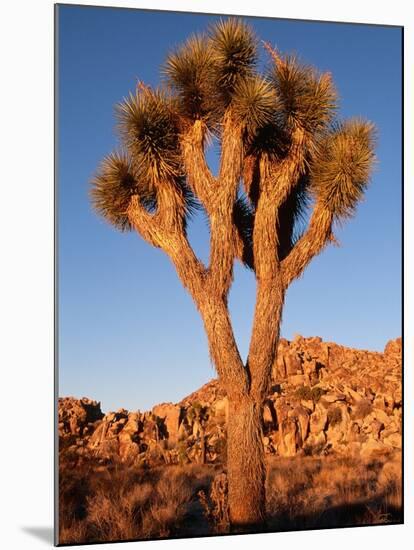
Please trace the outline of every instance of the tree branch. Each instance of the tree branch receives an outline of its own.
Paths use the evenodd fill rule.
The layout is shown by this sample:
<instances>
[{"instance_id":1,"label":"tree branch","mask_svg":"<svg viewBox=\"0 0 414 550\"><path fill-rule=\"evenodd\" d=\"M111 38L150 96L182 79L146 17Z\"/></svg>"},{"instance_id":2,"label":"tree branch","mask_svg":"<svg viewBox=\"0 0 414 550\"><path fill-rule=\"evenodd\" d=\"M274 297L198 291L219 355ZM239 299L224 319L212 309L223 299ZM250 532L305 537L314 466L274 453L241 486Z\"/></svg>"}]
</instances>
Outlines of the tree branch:
<instances>
[{"instance_id":1,"label":"tree branch","mask_svg":"<svg viewBox=\"0 0 414 550\"><path fill-rule=\"evenodd\" d=\"M272 278L263 278L257 281L256 301L252 333L249 349L249 352L246 366L250 376L250 394L261 403L269 390L269 386L271 379L271 371L276 351L279 338L279 332L285 292L277 269Z\"/></svg>"},{"instance_id":2,"label":"tree branch","mask_svg":"<svg viewBox=\"0 0 414 550\"><path fill-rule=\"evenodd\" d=\"M210 211L210 255L209 270L212 286L223 296L227 296L232 280L234 259L237 255L237 248L241 249L238 233L233 221L234 206L236 201L238 185L241 177L243 153L242 132L241 127L234 122L229 108L224 117L220 164L219 171L218 185Z\"/></svg>"},{"instance_id":3,"label":"tree branch","mask_svg":"<svg viewBox=\"0 0 414 550\"><path fill-rule=\"evenodd\" d=\"M141 236L145 240L150 244L158 248L161 247L163 239L163 233L161 228L157 222L155 214L150 214L141 204L138 195L132 196L126 212L131 225Z\"/></svg>"},{"instance_id":4,"label":"tree branch","mask_svg":"<svg viewBox=\"0 0 414 550\"><path fill-rule=\"evenodd\" d=\"M185 172L187 176L189 184L193 192L203 205L208 213L209 212L217 183L210 170L206 161L204 147L205 136L207 129L205 124L201 120L197 120L187 128L180 136L180 142Z\"/></svg>"},{"instance_id":5,"label":"tree branch","mask_svg":"<svg viewBox=\"0 0 414 550\"><path fill-rule=\"evenodd\" d=\"M299 181L299 179L305 168L306 140L306 135L303 129L297 127L292 133L290 146L286 157L279 163L266 159L267 165L267 172L264 180L264 185L271 195L272 202L279 208L285 201Z\"/></svg>"},{"instance_id":6,"label":"tree branch","mask_svg":"<svg viewBox=\"0 0 414 550\"><path fill-rule=\"evenodd\" d=\"M213 363L216 369L230 399L239 399L247 395L249 383L248 378L248 373L242 362L235 339L228 309L227 301L220 297L209 295L208 290L198 297L197 305L202 317L208 339L210 355Z\"/></svg>"},{"instance_id":7,"label":"tree branch","mask_svg":"<svg viewBox=\"0 0 414 550\"><path fill-rule=\"evenodd\" d=\"M257 399L263 399L268 389L271 370L278 343L280 324L285 292L282 280L280 261L278 257L279 237L278 233L279 229L278 216L280 207L297 184L303 167L303 160L304 150L303 143L304 135L302 131L297 130L293 133L291 146L287 157L277 166L265 155L260 159L259 166L261 186L257 203L253 234L253 240L254 262L257 281L256 303L247 366L250 376L250 393Z\"/></svg>"},{"instance_id":8,"label":"tree branch","mask_svg":"<svg viewBox=\"0 0 414 550\"><path fill-rule=\"evenodd\" d=\"M286 289L294 279L298 278L313 258L320 253L329 241L333 239L332 230L333 216L330 211L316 204L307 229L288 255L281 263L281 271L283 286Z\"/></svg>"},{"instance_id":9,"label":"tree branch","mask_svg":"<svg viewBox=\"0 0 414 550\"><path fill-rule=\"evenodd\" d=\"M275 203L277 196L277 191L269 181L272 175L271 166L267 158L262 156L259 166L262 183L256 209L253 237L254 262L257 282L256 301L251 338L247 363L247 367L250 377L250 392L255 399L262 400L268 389L271 369L279 335L279 327L284 298L284 294L280 276L280 266L277 254L278 247L277 220L278 209Z\"/></svg>"},{"instance_id":10,"label":"tree branch","mask_svg":"<svg viewBox=\"0 0 414 550\"><path fill-rule=\"evenodd\" d=\"M157 191L158 207L157 213L151 216L141 204L137 195L132 198L128 210L128 214L131 224L145 240L160 248L169 256L184 287L188 290L201 314L205 327L208 339L210 354L219 375L227 391L236 396L246 395L248 384L247 373L240 356L234 336L228 311L226 299L219 295L212 286L208 284L207 271L204 265L198 260L185 235L180 212L182 198L175 188L165 184Z\"/></svg>"}]
</instances>

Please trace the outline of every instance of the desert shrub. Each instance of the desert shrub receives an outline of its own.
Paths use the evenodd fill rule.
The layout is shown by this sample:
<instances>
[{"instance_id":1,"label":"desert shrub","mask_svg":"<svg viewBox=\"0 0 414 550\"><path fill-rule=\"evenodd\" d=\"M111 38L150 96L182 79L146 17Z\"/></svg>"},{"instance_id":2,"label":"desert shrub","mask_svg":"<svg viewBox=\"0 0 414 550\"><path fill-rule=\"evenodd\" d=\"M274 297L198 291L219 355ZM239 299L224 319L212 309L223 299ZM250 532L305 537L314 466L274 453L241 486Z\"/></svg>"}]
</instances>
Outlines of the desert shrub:
<instances>
[{"instance_id":1,"label":"desert shrub","mask_svg":"<svg viewBox=\"0 0 414 550\"><path fill-rule=\"evenodd\" d=\"M303 449L305 456L319 456L327 447L326 443L324 442L321 442L313 444L306 443L303 447Z\"/></svg>"},{"instance_id":2,"label":"desert shrub","mask_svg":"<svg viewBox=\"0 0 414 550\"><path fill-rule=\"evenodd\" d=\"M124 488L116 494L107 494L101 491L87 499L87 521L92 540L112 541L117 540L129 540L138 538L142 538L142 531L141 527L143 511L148 504L153 491L152 484L145 483L140 485L136 484L129 489Z\"/></svg>"},{"instance_id":3,"label":"desert shrub","mask_svg":"<svg viewBox=\"0 0 414 550\"><path fill-rule=\"evenodd\" d=\"M86 477L84 471L69 475L67 471L60 488L65 500L61 499L61 510L64 520L60 525L60 542L64 543L89 542L159 538L175 535L183 528L183 521L186 517L189 504L200 489L208 487L211 482L212 472L199 466L188 466L188 471L176 466L143 469L118 465L113 468L106 468L102 471L90 469ZM81 505L81 513L73 513Z\"/></svg>"},{"instance_id":4,"label":"desert shrub","mask_svg":"<svg viewBox=\"0 0 414 550\"><path fill-rule=\"evenodd\" d=\"M83 542L87 540L87 525L85 521L78 520L74 520L71 522L63 526L59 525L59 544L74 544Z\"/></svg>"},{"instance_id":5,"label":"desert shrub","mask_svg":"<svg viewBox=\"0 0 414 550\"><path fill-rule=\"evenodd\" d=\"M361 419L365 417L371 413L372 411L372 403L367 399L363 399L357 403L354 412L354 418L357 419Z\"/></svg>"},{"instance_id":6,"label":"desert shrub","mask_svg":"<svg viewBox=\"0 0 414 550\"><path fill-rule=\"evenodd\" d=\"M182 468L176 466L172 466L165 470L164 470L156 487L156 493L158 501L167 502L171 502L177 505L177 506L190 500L192 496L191 484L187 475Z\"/></svg>"},{"instance_id":7,"label":"desert shrub","mask_svg":"<svg viewBox=\"0 0 414 550\"><path fill-rule=\"evenodd\" d=\"M311 387L309 386L302 386L297 388L294 394L296 398L301 400L318 402L321 397L327 392L318 386Z\"/></svg>"},{"instance_id":8,"label":"desert shrub","mask_svg":"<svg viewBox=\"0 0 414 550\"><path fill-rule=\"evenodd\" d=\"M62 451L66 451L68 449L73 445L76 445L76 442L78 438L78 436L74 434L69 434L71 435L67 435L64 437L60 437L59 440L59 452L62 453Z\"/></svg>"},{"instance_id":9,"label":"desert shrub","mask_svg":"<svg viewBox=\"0 0 414 550\"><path fill-rule=\"evenodd\" d=\"M176 534L187 512L187 506L194 494L190 479L180 467L171 466L163 472L157 485L149 509L143 517L142 526L142 531L146 537L166 537Z\"/></svg>"},{"instance_id":10,"label":"desert shrub","mask_svg":"<svg viewBox=\"0 0 414 550\"><path fill-rule=\"evenodd\" d=\"M325 390L318 386L314 386L312 389L312 398L315 403L319 401L322 396L326 393L326 390Z\"/></svg>"},{"instance_id":11,"label":"desert shrub","mask_svg":"<svg viewBox=\"0 0 414 550\"><path fill-rule=\"evenodd\" d=\"M230 527L228 509L228 485L227 474L224 472L219 472L214 478L211 484L210 491L202 490L198 492L199 501L204 511L204 515L212 526L213 530L217 533L224 533L228 532Z\"/></svg>"},{"instance_id":12,"label":"desert shrub","mask_svg":"<svg viewBox=\"0 0 414 550\"><path fill-rule=\"evenodd\" d=\"M402 501L403 499L402 494L403 490L402 477L402 464L401 455L399 452L391 459L384 462L378 476L378 485L384 494L384 506L388 509L398 510L402 508Z\"/></svg>"},{"instance_id":13,"label":"desert shrub","mask_svg":"<svg viewBox=\"0 0 414 550\"><path fill-rule=\"evenodd\" d=\"M342 412L340 408L338 407L333 407L328 410L328 421L331 426L334 426L338 424L342 421Z\"/></svg>"},{"instance_id":14,"label":"desert shrub","mask_svg":"<svg viewBox=\"0 0 414 550\"><path fill-rule=\"evenodd\" d=\"M81 520L86 516L86 499L90 490L90 470L86 465L75 467L69 462L61 461L59 471L59 523L62 529L68 528L74 521Z\"/></svg>"},{"instance_id":15,"label":"desert shrub","mask_svg":"<svg viewBox=\"0 0 414 550\"><path fill-rule=\"evenodd\" d=\"M177 511L169 504L156 503L152 505L148 513L144 515L142 528L146 538L155 537L165 538L171 535L178 518L177 515Z\"/></svg>"},{"instance_id":16,"label":"desert shrub","mask_svg":"<svg viewBox=\"0 0 414 550\"><path fill-rule=\"evenodd\" d=\"M310 400L312 400L312 391L310 387L308 386L301 386L296 389L295 394L294 394L297 399L309 401Z\"/></svg>"},{"instance_id":17,"label":"desert shrub","mask_svg":"<svg viewBox=\"0 0 414 550\"><path fill-rule=\"evenodd\" d=\"M176 449L177 449L178 459L180 465L186 464L189 460L188 461L187 448L187 443L185 439L178 441Z\"/></svg>"}]
</instances>

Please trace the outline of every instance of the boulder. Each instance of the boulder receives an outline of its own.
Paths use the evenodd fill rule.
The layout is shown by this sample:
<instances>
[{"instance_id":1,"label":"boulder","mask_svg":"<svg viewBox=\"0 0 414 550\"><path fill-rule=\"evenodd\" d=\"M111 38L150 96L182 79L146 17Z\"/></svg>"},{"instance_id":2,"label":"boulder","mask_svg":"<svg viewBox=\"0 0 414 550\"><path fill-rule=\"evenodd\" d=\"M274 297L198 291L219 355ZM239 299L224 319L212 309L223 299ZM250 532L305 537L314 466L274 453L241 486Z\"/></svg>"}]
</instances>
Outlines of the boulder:
<instances>
[{"instance_id":1,"label":"boulder","mask_svg":"<svg viewBox=\"0 0 414 550\"><path fill-rule=\"evenodd\" d=\"M361 451L360 453L362 457L383 456L389 453L389 448L383 443L372 438L369 438L366 442L362 443L361 447Z\"/></svg>"},{"instance_id":2,"label":"boulder","mask_svg":"<svg viewBox=\"0 0 414 550\"><path fill-rule=\"evenodd\" d=\"M293 409L293 415L297 418L297 422L302 443L306 440L309 432L309 427L310 423L308 411L305 407L299 405Z\"/></svg>"},{"instance_id":3,"label":"boulder","mask_svg":"<svg viewBox=\"0 0 414 550\"><path fill-rule=\"evenodd\" d=\"M272 400L268 399L267 401L266 399L263 409L263 421L267 429L276 429L277 421L276 417L276 413L273 402Z\"/></svg>"},{"instance_id":4,"label":"boulder","mask_svg":"<svg viewBox=\"0 0 414 550\"><path fill-rule=\"evenodd\" d=\"M370 429L371 427L370 432L372 436L375 440L379 440L381 431L384 427L383 423L376 419L371 423Z\"/></svg>"},{"instance_id":5,"label":"boulder","mask_svg":"<svg viewBox=\"0 0 414 550\"><path fill-rule=\"evenodd\" d=\"M332 390L334 391L330 391L323 395L323 400L329 403L334 403L338 401L345 401L347 396L343 393L336 391Z\"/></svg>"},{"instance_id":6,"label":"boulder","mask_svg":"<svg viewBox=\"0 0 414 550\"><path fill-rule=\"evenodd\" d=\"M296 442L297 426L295 421L290 418L286 418L282 423L280 427L280 438L278 448L278 452L280 456L285 457L293 457L296 453Z\"/></svg>"},{"instance_id":7,"label":"boulder","mask_svg":"<svg viewBox=\"0 0 414 550\"><path fill-rule=\"evenodd\" d=\"M292 343L280 338L278 353L273 366L269 395L265 400L263 410L264 445L267 453L277 452L282 456L293 456L303 452L311 454L329 453L353 456L359 453L364 456L393 452L401 448L402 402L401 371L401 339L389 341L383 353L352 349L332 343L322 342L320 338L306 338L298 336ZM218 380L212 380L177 404L163 403L144 413L127 411L123 409L103 415L99 402L88 399L59 398L58 428L61 452L69 452L86 460L89 455L108 459L137 462L149 465L192 461L223 462L225 457L229 403L224 390ZM299 391L302 386L308 391Z\"/></svg>"},{"instance_id":8,"label":"boulder","mask_svg":"<svg viewBox=\"0 0 414 550\"><path fill-rule=\"evenodd\" d=\"M299 374L303 374L302 365L301 361L298 355L292 352L289 353L284 356L284 360L286 368L286 373L288 377Z\"/></svg>"},{"instance_id":9,"label":"boulder","mask_svg":"<svg viewBox=\"0 0 414 550\"><path fill-rule=\"evenodd\" d=\"M224 422L228 423L229 409L229 405L228 398L224 397L214 402L213 407L213 411L216 418L221 418Z\"/></svg>"},{"instance_id":10,"label":"boulder","mask_svg":"<svg viewBox=\"0 0 414 550\"><path fill-rule=\"evenodd\" d=\"M327 423L327 412L325 408L318 403L315 407L315 411L311 414L310 419L310 431L312 434L316 434L320 433L324 431Z\"/></svg>"},{"instance_id":11,"label":"boulder","mask_svg":"<svg viewBox=\"0 0 414 550\"><path fill-rule=\"evenodd\" d=\"M84 397L82 399L78 399L71 397L66 397L58 399L58 413L59 435L63 436L66 434L79 435L83 435L84 428L89 424L92 424L103 418L100 402L95 401Z\"/></svg>"},{"instance_id":12,"label":"boulder","mask_svg":"<svg viewBox=\"0 0 414 550\"><path fill-rule=\"evenodd\" d=\"M400 433L394 433L390 435L389 435L383 439L383 443L388 446L400 449L402 448L402 437Z\"/></svg>"},{"instance_id":13,"label":"boulder","mask_svg":"<svg viewBox=\"0 0 414 550\"><path fill-rule=\"evenodd\" d=\"M328 442L333 446L339 443L343 444L347 442L348 437L351 427L351 421L347 406L344 402L336 402L328 411L328 416L329 426L326 433ZM331 417L335 419L334 423L330 418L332 411L336 413Z\"/></svg>"},{"instance_id":14,"label":"boulder","mask_svg":"<svg viewBox=\"0 0 414 550\"><path fill-rule=\"evenodd\" d=\"M272 372L272 376L274 380L285 379L287 375L286 368L286 366L283 354L279 353L278 354L276 360L273 366Z\"/></svg>"},{"instance_id":15,"label":"boulder","mask_svg":"<svg viewBox=\"0 0 414 550\"><path fill-rule=\"evenodd\" d=\"M120 457L123 462L136 460L139 454L139 445L133 440L133 436L129 433L123 430L118 437L119 447L119 453Z\"/></svg>"},{"instance_id":16,"label":"boulder","mask_svg":"<svg viewBox=\"0 0 414 550\"><path fill-rule=\"evenodd\" d=\"M152 411L155 415L163 420L166 427L168 433L167 435L170 441L174 443L178 440L178 434L180 422L181 411L181 407L178 406L171 403L166 403L168 404L163 404L153 407Z\"/></svg>"},{"instance_id":17,"label":"boulder","mask_svg":"<svg viewBox=\"0 0 414 550\"><path fill-rule=\"evenodd\" d=\"M309 386L310 384L310 380L308 375L304 374L298 374L294 375L288 376L288 380L291 385L294 386L304 386L302 385Z\"/></svg>"},{"instance_id":18,"label":"boulder","mask_svg":"<svg viewBox=\"0 0 414 550\"><path fill-rule=\"evenodd\" d=\"M287 419L289 412L291 409L290 405L287 403L285 398L281 397L275 401L275 406L277 422L279 426L280 426L285 419Z\"/></svg>"},{"instance_id":19,"label":"boulder","mask_svg":"<svg viewBox=\"0 0 414 550\"><path fill-rule=\"evenodd\" d=\"M401 337L391 340L389 340L385 346L384 350L384 354L387 356L401 356L402 354L402 341Z\"/></svg>"}]
</instances>

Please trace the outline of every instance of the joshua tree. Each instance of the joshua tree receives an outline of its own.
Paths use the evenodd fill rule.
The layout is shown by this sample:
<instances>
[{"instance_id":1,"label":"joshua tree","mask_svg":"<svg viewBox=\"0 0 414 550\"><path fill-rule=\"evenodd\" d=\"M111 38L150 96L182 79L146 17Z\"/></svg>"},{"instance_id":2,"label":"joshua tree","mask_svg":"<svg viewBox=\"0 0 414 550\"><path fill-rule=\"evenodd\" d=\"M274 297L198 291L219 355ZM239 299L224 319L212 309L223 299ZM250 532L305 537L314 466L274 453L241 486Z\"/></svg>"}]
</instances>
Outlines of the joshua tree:
<instances>
[{"instance_id":1,"label":"joshua tree","mask_svg":"<svg viewBox=\"0 0 414 550\"><path fill-rule=\"evenodd\" d=\"M313 258L335 239L333 233L334 224L352 215L366 188L374 158L373 125L362 120L335 121L336 93L329 73L321 74L290 56L283 55L268 44L260 45L252 29L240 19L227 19L216 24L204 35L193 36L181 47L168 55L163 70L163 84L158 90L142 84L116 107L122 149L105 158L92 182L91 197L95 210L118 229L137 231L142 238L167 254L200 313L208 339L210 355L229 400L227 463L229 487L229 512L232 528L245 529L261 525L265 514L265 471L262 438L262 412L277 348L285 293L291 282L298 278ZM255 313L247 362L243 363L236 344L228 309L228 297L235 259L254 272L257 284ZM208 265L204 265L194 252L187 237L187 219L195 208L203 208L209 219L210 253ZM213 173L206 160L206 149L213 139L221 146L218 173ZM259 46L268 57L268 68L262 73L257 68ZM305 229L298 233L298 223L301 219Z\"/></svg>"}]
</instances>

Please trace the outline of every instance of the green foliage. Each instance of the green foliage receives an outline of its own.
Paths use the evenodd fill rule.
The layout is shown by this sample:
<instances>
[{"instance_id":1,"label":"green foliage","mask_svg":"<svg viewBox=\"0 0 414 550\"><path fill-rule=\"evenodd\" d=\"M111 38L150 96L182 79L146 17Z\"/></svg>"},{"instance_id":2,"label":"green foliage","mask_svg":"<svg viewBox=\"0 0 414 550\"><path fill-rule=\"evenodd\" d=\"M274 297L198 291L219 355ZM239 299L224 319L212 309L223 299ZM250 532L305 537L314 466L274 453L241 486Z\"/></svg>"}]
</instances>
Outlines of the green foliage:
<instances>
[{"instance_id":1,"label":"green foliage","mask_svg":"<svg viewBox=\"0 0 414 550\"><path fill-rule=\"evenodd\" d=\"M371 123L358 119L353 119L340 124L338 124L325 134L318 144L317 150L312 159L310 168L313 191L319 203L332 213L337 219L346 218L352 216L358 203L362 198L367 185L375 158L374 151L374 128Z\"/></svg>"},{"instance_id":2,"label":"green foliage","mask_svg":"<svg viewBox=\"0 0 414 550\"><path fill-rule=\"evenodd\" d=\"M352 215L365 190L374 159L373 126L358 119L333 126L332 120L336 110L336 93L329 73L321 74L311 67L302 65L292 56L280 56L278 52L266 45L273 63L266 77L257 73L258 41L252 28L241 19L228 17L211 26L207 34L193 35L181 46L169 54L164 65L164 89L152 89L142 84L117 106L118 125L124 153L115 153L105 158L92 182L91 196L94 207L105 219L121 230L131 229L127 211L132 196L137 195L142 205L151 213L157 209L157 198L166 197L159 192L168 186L169 197L176 196L174 216L179 227L185 231L187 216L200 205L190 190L184 169L181 147L185 131L195 120L200 131L196 138L203 144L211 131L219 138L224 125L229 132L229 143L239 138L239 129L243 128L243 180L246 196L236 198L233 209L233 219L244 247L242 260L246 266L253 268L252 238L255 210L260 192L260 161L265 158L276 167L285 160L293 166L297 162L299 167L294 177L298 178L278 212L278 259L284 260L299 238L311 195L329 220L345 218ZM203 167L194 165L192 174L202 175ZM298 147L291 147L298 135Z\"/></svg>"},{"instance_id":3,"label":"green foliage","mask_svg":"<svg viewBox=\"0 0 414 550\"><path fill-rule=\"evenodd\" d=\"M181 175L181 167L178 138L178 130L174 110L177 102L163 91L145 89L137 89L135 94L130 93L128 98L125 98L123 102L117 105L118 127L124 144L134 161L139 163L144 179L154 184L177 177Z\"/></svg>"},{"instance_id":4,"label":"green foliage","mask_svg":"<svg viewBox=\"0 0 414 550\"><path fill-rule=\"evenodd\" d=\"M96 211L105 219L110 223L122 231L131 229L126 212L130 201L131 196L140 192L150 203L153 196L150 187L138 183L134 171L126 154L122 153L113 153L103 159L97 173L91 181L92 186L90 192L92 203Z\"/></svg>"},{"instance_id":5,"label":"green foliage","mask_svg":"<svg viewBox=\"0 0 414 550\"><path fill-rule=\"evenodd\" d=\"M288 56L282 59L275 54L271 75L273 81L280 98L288 127L299 127L310 133L320 131L330 123L336 110L336 93L329 74L320 74L312 67L299 64L295 56Z\"/></svg>"},{"instance_id":6,"label":"green foliage","mask_svg":"<svg viewBox=\"0 0 414 550\"><path fill-rule=\"evenodd\" d=\"M168 82L177 95L178 101L178 113L192 120L201 119L208 124L214 123L214 85L212 77L213 70L213 59L211 46L207 38L203 35L193 35L180 48L168 55L164 68L164 73Z\"/></svg>"},{"instance_id":7,"label":"green foliage","mask_svg":"<svg viewBox=\"0 0 414 550\"><path fill-rule=\"evenodd\" d=\"M273 121L279 105L278 98L275 89L268 80L258 75L254 75L246 78L239 79L234 88L232 100L232 112L235 118L246 130L246 138L251 142L256 135L258 130Z\"/></svg>"},{"instance_id":8,"label":"green foliage","mask_svg":"<svg viewBox=\"0 0 414 550\"><path fill-rule=\"evenodd\" d=\"M240 20L232 18L218 22L210 28L209 35L193 35L180 48L169 54L163 70L169 84L178 97L177 112L190 120L202 119L213 131L225 109L236 95L238 99L238 111L242 117L247 110L251 120L262 119L267 106L268 98L272 91L270 85L253 78L252 70L255 64L257 55L257 41L251 28Z\"/></svg>"},{"instance_id":9,"label":"green foliage","mask_svg":"<svg viewBox=\"0 0 414 550\"><path fill-rule=\"evenodd\" d=\"M210 29L210 38L214 63L214 78L217 89L221 94L225 105L229 105L234 90L241 80L251 75L257 59L257 40L251 27L249 26L240 19L234 18L220 21Z\"/></svg>"},{"instance_id":10,"label":"green foliage","mask_svg":"<svg viewBox=\"0 0 414 550\"><path fill-rule=\"evenodd\" d=\"M91 181L90 197L95 210L107 221L122 231L132 229L126 212L132 196L137 195L141 203L149 212L153 212L157 205L157 189L167 180L183 198L183 208L181 214L184 219L184 229L187 220L199 207L199 203L187 185L186 179L180 172L181 168L176 131L173 116L165 96L145 89L118 106L121 134L128 152L115 152L104 158L97 172Z\"/></svg>"}]
</instances>

